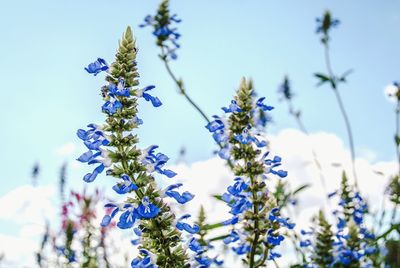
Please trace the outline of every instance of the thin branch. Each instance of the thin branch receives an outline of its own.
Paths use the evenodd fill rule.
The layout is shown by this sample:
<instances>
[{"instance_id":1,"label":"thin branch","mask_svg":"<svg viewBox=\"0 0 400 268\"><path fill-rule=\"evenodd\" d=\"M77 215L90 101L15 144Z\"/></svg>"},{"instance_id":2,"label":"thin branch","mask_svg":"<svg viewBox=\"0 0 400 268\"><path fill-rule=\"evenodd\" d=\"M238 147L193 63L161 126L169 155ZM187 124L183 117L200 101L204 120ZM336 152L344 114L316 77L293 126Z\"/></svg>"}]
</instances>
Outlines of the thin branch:
<instances>
[{"instance_id":1,"label":"thin branch","mask_svg":"<svg viewBox=\"0 0 400 268\"><path fill-rule=\"evenodd\" d=\"M352 169L354 178L354 182L357 189L358 187L358 182L356 170L355 165L355 152L353 136L350 122L344 105L340 94L338 90L336 81L336 77L333 72L330 61L329 51L329 47L327 43L324 43L325 58L327 70L330 77L331 87L334 92L336 98L345 123L349 142L350 147L352 164Z\"/></svg>"}]
</instances>

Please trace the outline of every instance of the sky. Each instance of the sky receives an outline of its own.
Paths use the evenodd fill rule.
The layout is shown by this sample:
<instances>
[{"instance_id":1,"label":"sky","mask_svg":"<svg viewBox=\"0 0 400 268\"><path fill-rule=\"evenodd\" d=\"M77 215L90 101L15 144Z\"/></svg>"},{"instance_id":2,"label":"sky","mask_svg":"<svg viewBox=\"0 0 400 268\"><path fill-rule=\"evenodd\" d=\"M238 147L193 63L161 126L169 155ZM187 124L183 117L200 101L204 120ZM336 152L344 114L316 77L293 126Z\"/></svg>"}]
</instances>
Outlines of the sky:
<instances>
[{"instance_id":1,"label":"sky","mask_svg":"<svg viewBox=\"0 0 400 268\"><path fill-rule=\"evenodd\" d=\"M400 80L398 63L400 56L400 2L393 0L383 2L369 1L266 1L260 0L248 1L226 0L212 1L174 0L170 9L184 21L179 26L181 48L178 52L178 60L172 63L173 71L184 80L188 93L209 115L222 113L220 108L229 103L243 75L252 78L258 94L267 97L267 102L275 107L273 114L274 123L268 128L268 134L277 135L286 129L296 128L295 121L287 114L287 106L278 100L277 89L285 74L289 76L296 94L295 105L302 110L305 124L311 133L327 133L336 137L348 148L345 127L332 92L328 87L316 87L315 72L325 72L323 49L315 32L315 19L327 9L342 22L332 33L331 55L333 68L338 74L353 68L347 83L340 88L353 128L357 158L368 160L371 165L393 161L395 157L393 144L394 122L394 105L384 97L384 88L393 81ZM88 170L74 161L84 150L75 134L77 129L84 127L89 123L100 123L104 118L100 112L102 101L98 90L104 82L101 74L94 78L82 69L99 56L112 63L121 34L129 24L133 28L139 49L138 62L141 86L156 85L153 93L161 99L164 105L156 109L144 102L140 102L140 115L145 122L139 132L142 147L158 143L161 151L170 156L172 162L176 161L181 148L185 147L187 164L211 160L215 144L204 126L205 122L178 93L157 56L159 52L149 28L141 29L137 26L147 14L153 14L159 1L104 1L52 1L48 0L26 1L2 1L2 15L0 19L0 67L2 106L0 138L2 142L0 198L20 187L30 183L30 174L35 162L40 162L39 185L55 185L62 162L69 162L69 184L80 188L83 184L81 178ZM93 186L105 187L104 183L98 179ZM332 148L322 142L321 147ZM0 229L6 224L0 222Z\"/></svg>"}]
</instances>

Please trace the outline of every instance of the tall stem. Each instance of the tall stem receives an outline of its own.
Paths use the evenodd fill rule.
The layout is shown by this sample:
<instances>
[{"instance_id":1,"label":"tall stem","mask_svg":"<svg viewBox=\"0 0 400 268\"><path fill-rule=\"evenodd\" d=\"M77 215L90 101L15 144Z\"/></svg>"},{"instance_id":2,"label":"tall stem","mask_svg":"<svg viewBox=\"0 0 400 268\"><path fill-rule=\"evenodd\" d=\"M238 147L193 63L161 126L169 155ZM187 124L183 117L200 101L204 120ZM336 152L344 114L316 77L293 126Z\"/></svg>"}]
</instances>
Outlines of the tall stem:
<instances>
[{"instance_id":1,"label":"tall stem","mask_svg":"<svg viewBox=\"0 0 400 268\"><path fill-rule=\"evenodd\" d=\"M400 118L400 101L397 101L396 114L395 119L396 133L395 140L396 152L398 164L398 169L399 175L400 177L400 152L398 143L398 139L400 138Z\"/></svg>"},{"instance_id":2,"label":"tall stem","mask_svg":"<svg viewBox=\"0 0 400 268\"><path fill-rule=\"evenodd\" d=\"M182 81L176 77L171 68L168 61L167 56L165 53L165 51L164 47L161 47L161 53L160 57L163 62L166 69L169 75L177 86L179 90L179 93L183 95L186 99L200 114L207 123L211 123L209 119L205 113L187 94ZM233 170L233 165L230 159L227 162L229 167ZM223 147L221 143L217 143L222 150Z\"/></svg>"},{"instance_id":3,"label":"tall stem","mask_svg":"<svg viewBox=\"0 0 400 268\"><path fill-rule=\"evenodd\" d=\"M327 197L327 191L326 180L322 170L322 166L318 159L316 152L312 146L311 149L314 163L318 170L321 183L322 184L325 195L326 199ZM300 130L308 136L310 136L309 133L302 120L300 114L295 112L293 108L292 103L290 99L288 99L289 112L295 119L298 126ZM328 205L329 203L329 198L328 200Z\"/></svg>"},{"instance_id":4,"label":"tall stem","mask_svg":"<svg viewBox=\"0 0 400 268\"><path fill-rule=\"evenodd\" d=\"M327 43L324 43L325 53L325 57L326 65L330 79L331 79L331 87L334 93L336 98L342 115L345 122L348 138L350 147L352 164L352 169L354 178L354 182L357 189L358 187L358 182L356 170L355 165L355 152L353 136L350 122L344 105L340 94L337 87L336 78L333 72L330 61L329 51L329 47Z\"/></svg>"},{"instance_id":5,"label":"tall stem","mask_svg":"<svg viewBox=\"0 0 400 268\"><path fill-rule=\"evenodd\" d=\"M136 182L134 176L135 175L130 172L129 171L129 165L126 159L122 158L121 161L122 166L126 174L128 174L135 184L136 184ZM152 221L157 228L159 234L162 239L162 242L166 240L161 228L159 222L157 218L153 218L148 220ZM162 247L162 248L168 257L170 261L173 261L172 255L169 247L168 246ZM142 192L140 188L138 188L135 192L139 199L141 199L144 197L144 193ZM121 146L117 147L118 152L121 154L125 151L123 149ZM121 139L122 135L123 134L119 133L118 134Z\"/></svg>"},{"instance_id":6,"label":"tall stem","mask_svg":"<svg viewBox=\"0 0 400 268\"><path fill-rule=\"evenodd\" d=\"M259 225L259 208L257 198L257 194L255 190L256 186L256 183L253 176L250 177L253 201L253 205L254 221L253 230L254 228L254 238L252 242L250 256L249 267L251 268L255 267L255 257L256 249L257 247L260 234Z\"/></svg>"},{"instance_id":7,"label":"tall stem","mask_svg":"<svg viewBox=\"0 0 400 268\"><path fill-rule=\"evenodd\" d=\"M182 81L179 80L172 71L170 67L169 62L165 53L165 49L161 46L161 58L164 63L166 69L168 73L178 87L179 91L186 99L200 114L207 123L210 123L210 120L200 107L190 98L186 92L184 87Z\"/></svg>"}]
</instances>

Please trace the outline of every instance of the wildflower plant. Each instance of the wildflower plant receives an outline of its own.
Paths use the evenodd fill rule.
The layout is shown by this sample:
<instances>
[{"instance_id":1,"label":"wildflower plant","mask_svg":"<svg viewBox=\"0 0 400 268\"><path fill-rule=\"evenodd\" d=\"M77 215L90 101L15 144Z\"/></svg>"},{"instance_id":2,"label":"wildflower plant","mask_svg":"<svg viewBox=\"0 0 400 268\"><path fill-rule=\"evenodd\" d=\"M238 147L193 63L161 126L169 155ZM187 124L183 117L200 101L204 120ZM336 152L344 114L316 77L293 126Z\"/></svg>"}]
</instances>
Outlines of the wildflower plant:
<instances>
[{"instance_id":1,"label":"wildflower plant","mask_svg":"<svg viewBox=\"0 0 400 268\"><path fill-rule=\"evenodd\" d=\"M182 184L172 184L161 190L155 180L155 173L172 179L177 173L164 167L169 158L161 153L155 153L158 146L152 145L142 151L138 146L139 138L131 132L144 122L138 118L138 98L142 98L152 103L155 108L162 104L160 100L148 93L155 86L150 86L140 89L138 79L139 75L137 70L135 41L130 27L128 27L119 44L115 62L110 65L103 59L99 59L85 69L90 73L96 75L101 72L105 72L108 84L102 87L102 94L104 101L102 109L106 116L105 122L100 125L90 124L87 130L80 129L77 133L89 150L77 159L90 165L96 164L94 171L84 176L84 181L91 182L95 179L97 175L107 169L106 174L119 180L113 187L114 192L127 198L121 203L111 203L104 205L108 210L102 221L101 226L106 226L119 215L117 226L121 229L132 229L138 238L140 255L132 261L131 267L188 267L193 263L199 262L197 256L201 250L191 236L199 231L199 227L191 222L188 214L177 217L172 210L166 199L172 199L181 204L187 203L194 197L191 193L178 191Z\"/></svg>"},{"instance_id":2,"label":"wildflower plant","mask_svg":"<svg viewBox=\"0 0 400 268\"><path fill-rule=\"evenodd\" d=\"M372 267L372 255L378 251L375 242L375 237L369 229L365 225L365 216L368 212L368 207L365 201L359 192L349 185L347 177L343 172L341 187L339 190L329 194L329 198L338 198L338 208L334 210L332 216L336 223L335 228L329 223L321 211L319 215L317 227L307 231L302 230L303 239L300 243L300 246L308 250L308 257L306 261L306 267Z\"/></svg>"},{"instance_id":3,"label":"wildflower plant","mask_svg":"<svg viewBox=\"0 0 400 268\"><path fill-rule=\"evenodd\" d=\"M171 78L177 86L180 94L185 97L185 98L189 103L202 117L208 124L210 121L207 115L193 99L188 95L182 79L177 77L172 70L170 64L170 60L176 60L178 56L176 52L180 47L178 40L181 36L181 35L175 25L180 23L182 20L178 18L177 14L170 15L169 0L162 0L155 15L147 15L144 20L144 23L140 24L139 27L153 27L153 34L156 38L156 43L161 52L159 56L163 62L168 73Z\"/></svg>"},{"instance_id":4,"label":"wildflower plant","mask_svg":"<svg viewBox=\"0 0 400 268\"><path fill-rule=\"evenodd\" d=\"M281 215L274 198L267 186L268 178L273 175L282 178L287 177L287 172L280 169L281 159L278 155L270 159L268 152L263 154L261 149L268 144L258 136L257 127L267 122L256 119L261 109L264 113L274 108L264 103L265 98L260 98L254 102L254 93L251 82L243 79L237 92L235 99L231 101L230 105L221 109L229 116L227 118L216 116L206 127L212 134L215 141L224 145L218 153L220 157L233 163L233 169L235 177L233 185L229 186L221 198L230 208L231 218L223 222L224 225L232 225L232 232L222 241L231 247L234 252L242 257L243 262L249 267L263 267L268 260L273 260L281 255L274 250L285 238L280 234L282 227L291 229L295 226Z\"/></svg>"}]
</instances>

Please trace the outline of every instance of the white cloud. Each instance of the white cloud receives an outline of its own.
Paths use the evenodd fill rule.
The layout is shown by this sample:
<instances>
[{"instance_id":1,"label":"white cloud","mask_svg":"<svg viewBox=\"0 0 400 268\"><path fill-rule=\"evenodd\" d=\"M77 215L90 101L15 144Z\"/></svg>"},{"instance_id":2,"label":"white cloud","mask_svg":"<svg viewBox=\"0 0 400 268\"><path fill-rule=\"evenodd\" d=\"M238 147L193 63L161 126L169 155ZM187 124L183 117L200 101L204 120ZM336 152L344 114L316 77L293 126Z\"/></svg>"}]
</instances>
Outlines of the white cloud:
<instances>
[{"instance_id":1,"label":"white cloud","mask_svg":"<svg viewBox=\"0 0 400 268\"><path fill-rule=\"evenodd\" d=\"M299 206L292 214L299 228L307 227L311 218L325 202L325 192L319 179L318 170L314 164L311 148L314 148L326 178L327 192L333 191L339 187L342 170L346 170L351 179L351 168L350 155L343 143L336 135L323 132L312 134L308 136L294 129L286 129L275 135L268 135L267 138L270 142L270 150L272 155L278 155L282 157L283 168L290 172L286 179L293 188L308 182L313 185L301 194ZM24 185L10 192L0 198L0 224L13 224L19 228L19 232L12 237L5 229L0 232L0 252L5 251L7 260L16 261L20 259L32 260L32 253L39 245L38 236L43 230L45 218L57 219L58 205L51 200L55 198L55 188L50 186L42 187L35 187ZM201 203L203 204L209 217L209 222L214 223L229 218L228 208L221 202L209 196L216 194L221 194L232 181L234 177L226 166L224 161L215 157L210 159L190 164L180 164L170 168L177 172L180 179L184 184L183 190L188 190L196 195L195 199L187 205L186 210L196 217ZM368 149L364 148L356 162L360 188L364 196L369 200L373 210L379 206L388 177L396 168L395 162L381 162L371 163L372 158ZM72 153L75 145L65 145L60 152ZM228 267L238 267L237 262L229 261L234 264ZM98 208L101 216L103 208ZM116 240L120 240L117 236L112 235ZM384 177L378 173L385 173ZM170 179L164 181L170 183ZM281 263L285 265L282 258ZM126 248L130 247L127 243Z\"/></svg>"},{"instance_id":2,"label":"white cloud","mask_svg":"<svg viewBox=\"0 0 400 268\"><path fill-rule=\"evenodd\" d=\"M322 208L327 208L326 194L339 188L342 173L344 169L352 181L350 152L344 147L343 141L333 134L322 132L312 134L308 136L298 130L286 129L275 135L268 135L266 139L270 141L270 150L272 155L278 155L282 157L282 167L289 172L289 176L283 180L288 181L293 189L306 183L312 186L301 194L299 205L290 215L296 223L298 230L309 227L311 218ZM209 197L213 194L221 194L232 181L234 177L225 166L223 161L216 158L187 165L182 164L173 168L181 177L185 178L184 185L197 196L188 206L190 212L197 216L200 202L204 205L209 217L209 221L213 223L229 218L228 210L224 204ZM372 211L377 210L380 205L389 175L395 172L396 162L384 162L370 163L375 158L363 153L356 160L356 167L359 180L359 186L363 195L370 203ZM319 172L313 160L312 147L315 152L322 167L327 187L325 191L319 178ZM281 265L288 265L288 259L281 258ZM382 176L378 173L383 172L386 176Z\"/></svg>"},{"instance_id":3,"label":"white cloud","mask_svg":"<svg viewBox=\"0 0 400 268\"><path fill-rule=\"evenodd\" d=\"M73 155L76 150L77 146L75 143L70 142L63 145L56 149L56 151L55 151L58 156L65 157Z\"/></svg>"}]
</instances>

